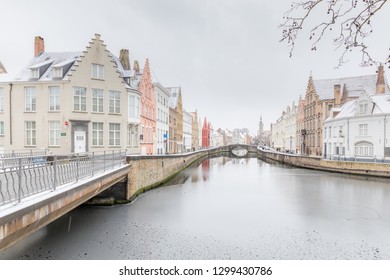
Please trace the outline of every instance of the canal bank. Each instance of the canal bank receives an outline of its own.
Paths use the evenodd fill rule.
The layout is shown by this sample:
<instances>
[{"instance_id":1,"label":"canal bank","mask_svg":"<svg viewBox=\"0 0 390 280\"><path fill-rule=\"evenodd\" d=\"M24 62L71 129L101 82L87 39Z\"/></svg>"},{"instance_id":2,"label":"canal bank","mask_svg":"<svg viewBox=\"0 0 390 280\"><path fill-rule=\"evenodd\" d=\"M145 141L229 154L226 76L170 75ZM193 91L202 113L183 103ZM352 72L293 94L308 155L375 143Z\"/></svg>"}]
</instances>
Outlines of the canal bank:
<instances>
[{"instance_id":1,"label":"canal bank","mask_svg":"<svg viewBox=\"0 0 390 280\"><path fill-rule=\"evenodd\" d=\"M292 166L303 168L325 171L356 175L390 178L390 165L385 163L364 162L350 161L342 161L326 160L319 157L310 157L306 156L282 153L274 151L264 150L259 149L258 154L259 158L265 161L270 162L276 162Z\"/></svg>"},{"instance_id":2,"label":"canal bank","mask_svg":"<svg viewBox=\"0 0 390 280\"><path fill-rule=\"evenodd\" d=\"M110 207L79 207L1 253L0 259L16 259L20 260L43 259L65 260L72 259L108 259L113 260L138 259L185 259L332 259L390 259L390 244L388 240L388 232L390 217L390 189L386 180L380 180L266 163L256 158L234 158L221 157L203 160L198 166L194 164L184 170L162 188L156 188L138 196L132 203Z\"/></svg>"}]
</instances>

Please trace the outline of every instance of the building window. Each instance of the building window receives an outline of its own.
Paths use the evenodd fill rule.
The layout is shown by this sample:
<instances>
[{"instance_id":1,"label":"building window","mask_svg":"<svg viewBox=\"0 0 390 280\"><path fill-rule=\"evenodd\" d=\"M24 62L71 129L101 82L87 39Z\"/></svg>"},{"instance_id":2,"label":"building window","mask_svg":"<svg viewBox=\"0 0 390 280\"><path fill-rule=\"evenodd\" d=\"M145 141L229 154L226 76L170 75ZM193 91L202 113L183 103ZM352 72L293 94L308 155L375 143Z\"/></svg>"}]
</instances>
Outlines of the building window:
<instances>
[{"instance_id":1,"label":"building window","mask_svg":"<svg viewBox=\"0 0 390 280\"><path fill-rule=\"evenodd\" d=\"M366 103L362 103L360 104L359 105L359 114L364 115L368 113L368 104Z\"/></svg>"},{"instance_id":2,"label":"building window","mask_svg":"<svg viewBox=\"0 0 390 280\"><path fill-rule=\"evenodd\" d=\"M49 121L49 146L59 146L60 134L60 122L58 121Z\"/></svg>"},{"instance_id":3,"label":"building window","mask_svg":"<svg viewBox=\"0 0 390 280\"><path fill-rule=\"evenodd\" d=\"M120 92L118 91L109 91L109 113L120 114Z\"/></svg>"},{"instance_id":4,"label":"building window","mask_svg":"<svg viewBox=\"0 0 390 280\"><path fill-rule=\"evenodd\" d=\"M367 136L368 134L368 124L359 124L359 136Z\"/></svg>"},{"instance_id":5,"label":"building window","mask_svg":"<svg viewBox=\"0 0 390 280\"><path fill-rule=\"evenodd\" d=\"M49 88L49 111L59 111L60 109L60 88L56 86L52 86L50 87Z\"/></svg>"},{"instance_id":6,"label":"building window","mask_svg":"<svg viewBox=\"0 0 390 280\"><path fill-rule=\"evenodd\" d=\"M31 69L31 78L34 79L39 79L39 68L33 68L35 69Z\"/></svg>"},{"instance_id":7,"label":"building window","mask_svg":"<svg viewBox=\"0 0 390 280\"><path fill-rule=\"evenodd\" d=\"M62 79L63 77L63 68L61 67L55 67L54 69L53 67L54 73L54 78L57 79Z\"/></svg>"},{"instance_id":8,"label":"building window","mask_svg":"<svg viewBox=\"0 0 390 280\"><path fill-rule=\"evenodd\" d=\"M103 80L104 78L104 65L96 64L92 64L91 71L91 77L95 79L99 79Z\"/></svg>"},{"instance_id":9,"label":"building window","mask_svg":"<svg viewBox=\"0 0 390 280\"><path fill-rule=\"evenodd\" d=\"M128 140L127 146L132 147L138 147L139 143L138 130L138 126L137 126L133 124L129 124L127 128L128 135L127 142Z\"/></svg>"},{"instance_id":10,"label":"building window","mask_svg":"<svg viewBox=\"0 0 390 280\"><path fill-rule=\"evenodd\" d=\"M137 96L129 96L129 107L128 105L129 109L129 118L139 118L140 111L139 108L140 98Z\"/></svg>"},{"instance_id":11,"label":"building window","mask_svg":"<svg viewBox=\"0 0 390 280\"><path fill-rule=\"evenodd\" d=\"M36 110L36 91L35 87L25 87L25 111L28 112L35 112Z\"/></svg>"},{"instance_id":12,"label":"building window","mask_svg":"<svg viewBox=\"0 0 390 280\"><path fill-rule=\"evenodd\" d=\"M112 146L120 146L120 124L118 123L110 123L109 126L109 145Z\"/></svg>"},{"instance_id":13,"label":"building window","mask_svg":"<svg viewBox=\"0 0 390 280\"><path fill-rule=\"evenodd\" d=\"M373 144L369 142L365 141L363 141L355 144L355 156L372 157L373 155Z\"/></svg>"},{"instance_id":14,"label":"building window","mask_svg":"<svg viewBox=\"0 0 390 280\"><path fill-rule=\"evenodd\" d=\"M103 129L103 123L99 122L93 122L92 125L92 145L95 146L103 146L103 136L104 138Z\"/></svg>"},{"instance_id":15,"label":"building window","mask_svg":"<svg viewBox=\"0 0 390 280\"><path fill-rule=\"evenodd\" d=\"M0 136L4 136L4 122L2 121L0 121Z\"/></svg>"},{"instance_id":16,"label":"building window","mask_svg":"<svg viewBox=\"0 0 390 280\"><path fill-rule=\"evenodd\" d=\"M81 111L85 112L87 107L86 104L86 88L78 87L74 87L74 111Z\"/></svg>"},{"instance_id":17,"label":"building window","mask_svg":"<svg viewBox=\"0 0 390 280\"><path fill-rule=\"evenodd\" d=\"M4 93L3 88L0 88L0 112L4 112Z\"/></svg>"},{"instance_id":18,"label":"building window","mask_svg":"<svg viewBox=\"0 0 390 280\"><path fill-rule=\"evenodd\" d=\"M101 113L103 113L103 99L104 93L102 89L92 89L92 112Z\"/></svg>"},{"instance_id":19,"label":"building window","mask_svg":"<svg viewBox=\"0 0 390 280\"><path fill-rule=\"evenodd\" d=\"M28 146L36 146L36 122L34 121L26 121L25 124L25 145Z\"/></svg>"},{"instance_id":20,"label":"building window","mask_svg":"<svg viewBox=\"0 0 390 280\"><path fill-rule=\"evenodd\" d=\"M343 131L343 127L341 124L339 127L339 137L344 137Z\"/></svg>"}]
</instances>

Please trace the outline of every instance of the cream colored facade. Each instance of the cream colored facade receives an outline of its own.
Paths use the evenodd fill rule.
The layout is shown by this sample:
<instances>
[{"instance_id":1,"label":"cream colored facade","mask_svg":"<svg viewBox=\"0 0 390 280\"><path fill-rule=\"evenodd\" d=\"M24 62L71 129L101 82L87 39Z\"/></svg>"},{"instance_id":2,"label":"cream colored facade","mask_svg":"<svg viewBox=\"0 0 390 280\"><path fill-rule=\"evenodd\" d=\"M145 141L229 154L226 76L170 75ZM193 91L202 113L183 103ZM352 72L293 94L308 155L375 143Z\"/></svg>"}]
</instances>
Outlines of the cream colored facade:
<instances>
[{"instance_id":1,"label":"cream colored facade","mask_svg":"<svg viewBox=\"0 0 390 280\"><path fill-rule=\"evenodd\" d=\"M295 153L296 145L296 127L297 107L293 101L292 107L288 106L286 110L282 115L272 127L272 138L271 143L273 148L278 151Z\"/></svg>"},{"instance_id":2,"label":"cream colored facade","mask_svg":"<svg viewBox=\"0 0 390 280\"><path fill-rule=\"evenodd\" d=\"M127 141L128 113L128 103L126 86L111 55L98 34L89 43L85 51L78 53L50 53L43 51L33 58L30 65L24 69L14 80L0 83L0 89L3 93L3 103L4 109L0 114L0 121L4 123L4 132L0 139L0 145L4 150L25 149L48 149L53 153L78 153L98 151L112 149L125 149Z\"/></svg>"}]
</instances>

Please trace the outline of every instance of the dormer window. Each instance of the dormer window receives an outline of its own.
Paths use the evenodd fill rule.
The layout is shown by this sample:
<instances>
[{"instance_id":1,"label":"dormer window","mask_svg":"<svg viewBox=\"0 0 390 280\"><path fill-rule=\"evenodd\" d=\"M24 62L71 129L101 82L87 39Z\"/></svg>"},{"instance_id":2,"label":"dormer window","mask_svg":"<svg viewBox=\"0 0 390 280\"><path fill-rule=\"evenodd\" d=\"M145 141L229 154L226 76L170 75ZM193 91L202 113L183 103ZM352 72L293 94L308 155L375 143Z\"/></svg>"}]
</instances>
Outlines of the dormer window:
<instances>
[{"instance_id":1,"label":"dormer window","mask_svg":"<svg viewBox=\"0 0 390 280\"><path fill-rule=\"evenodd\" d=\"M368 114L368 103L360 103L359 106L359 115L364 115Z\"/></svg>"},{"instance_id":2,"label":"dormer window","mask_svg":"<svg viewBox=\"0 0 390 280\"><path fill-rule=\"evenodd\" d=\"M31 69L31 78L34 79L39 79L40 77L39 72L39 68L33 68L35 69Z\"/></svg>"},{"instance_id":3,"label":"dormer window","mask_svg":"<svg viewBox=\"0 0 390 280\"><path fill-rule=\"evenodd\" d=\"M53 67L54 75L52 76L56 79L62 79L63 77L63 68L61 67Z\"/></svg>"}]
</instances>

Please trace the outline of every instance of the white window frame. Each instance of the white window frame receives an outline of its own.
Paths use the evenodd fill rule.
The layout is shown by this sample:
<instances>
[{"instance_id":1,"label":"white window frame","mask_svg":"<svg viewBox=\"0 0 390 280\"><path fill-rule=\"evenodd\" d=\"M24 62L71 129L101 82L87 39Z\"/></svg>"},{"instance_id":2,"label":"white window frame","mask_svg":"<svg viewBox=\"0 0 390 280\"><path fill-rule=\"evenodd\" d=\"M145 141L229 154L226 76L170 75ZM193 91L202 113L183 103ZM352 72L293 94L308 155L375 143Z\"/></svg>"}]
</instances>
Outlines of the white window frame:
<instances>
[{"instance_id":1,"label":"white window frame","mask_svg":"<svg viewBox=\"0 0 390 280\"><path fill-rule=\"evenodd\" d=\"M60 129L60 121L49 121L49 146L53 146L58 147L60 146Z\"/></svg>"},{"instance_id":2,"label":"white window frame","mask_svg":"<svg viewBox=\"0 0 390 280\"><path fill-rule=\"evenodd\" d=\"M73 90L73 111L80 112L85 112L87 111L86 92L86 88L82 87L74 87ZM75 101L78 100L78 102Z\"/></svg>"},{"instance_id":3,"label":"white window frame","mask_svg":"<svg viewBox=\"0 0 390 280\"><path fill-rule=\"evenodd\" d=\"M25 121L25 146L30 147L35 147L36 145L36 137L37 133L36 128L36 122L34 121Z\"/></svg>"},{"instance_id":4,"label":"white window frame","mask_svg":"<svg viewBox=\"0 0 390 280\"><path fill-rule=\"evenodd\" d=\"M104 90L102 89L94 89L96 88L92 89L92 112L97 113L104 113Z\"/></svg>"},{"instance_id":5,"label":"white window frame","mask_svg":"<svg viewBox=\"0 0 390 280\"><path fill-rule=\"evenodd\" d=\"M63 67L53 67L53 77L58 79L62 79L63 77Z\"/></svg>"},{"instance_id":6,"label":"white window frame","mask_svg":"<svg viewBox=\"0 0 390 280\"><path fill-rule=\"evenodd\" d=\"M91 76L93 79L97 79L104 80L104 65L92 63L91 66Z\"/></svg>"},{"instance_id":7,"label":"white window frame","mask_svg":"<svg viewBox=\"0 0 390 280\"><path fill-rule=\"evenodd\" d=\"M39 79L40 75L39 72L40 74L40 69L38 68L32 68L31 71L31 78L34 79Z\"/></svg>"},{"instance_id":8,"label":"white window frame","mask_svg":"<svg viewBox=\"0 0 390 280\"><path fill-rule=\"evenodd\" d=\"M120 146L120 123L109 123L109 146Z\"/></svg>"},{"instance_id":9,"label":"white window frame","mask_svg":"<svg viewBox=\"0 0 390 280\"><path fill-rule=\"evenodd\" d=\"M355 156L358 157L373 157L373 148L374 148L372 143L367 141L362 141L355 144Z\"/></svg>"},{"instance_id":10,"label":"white window frame","mask_svg":"<svg viewBox=\"0 0 390 280\"><path fill-rule=\"evenodd\" d=\"M120 114L120 101L121 93L120 91L116 91L110 90L109 93L109 113L112 114Z\"/></svg>"},{"instance_id":11,"label":"white window frame","mask_svg":"<svg viewBox=\"0 0 390 280\"><path fill-rule=\"evenodd\" d=\"M60 111L60 87L58 86L49 86L49 111L56 111L56 112Z\"/></svg>"},{"instance_id":12,"label":"white window frame","mask_svg":"<svg viewBox=\"0 0 390 280\"><path fill-rule=\"evenodd\" d=\"M0 88L0 112L4 112L4 92L3 88Z\"/></svg>"},{"instance_id":13,"label":"white window frame","mask_svg":"<svg viewBox=\"0 0 390 280\"><path fill-rule=\"evenodd\" d=\"M359 136L368 136L368 124L359 124Z\"/></svg>"},{"instance_id":14,"label":"white window frame","mask_svg":"<svg viewBox=\"0 0 390 280\"><path fill-rule=\"evenodd\" d=\"M36 112L36 105L37 107L36 100L36 88L34 87L25 87L25 112Z\"/></svg>"},{"instance_id":15,"label":"white window frame","mask_svg":"<svg viewBox=\"0 0 390 280\"><path fill-rule=\"evenodd\" d=\"M92 146L96 147L99 146L104 146L104 123L102 122L92 122Z\"/></svg>"},{"instance_id":16,"label":"white window frame","mask_svg":"<svg viewBox=\"0 0 390 280\"><path fill-rule=\"evenodd\" d=\"M3 131L5 130L4 127L4 121L0 121L0 136L4 136L5 132Z\"/></svg>"}]
</instances>

